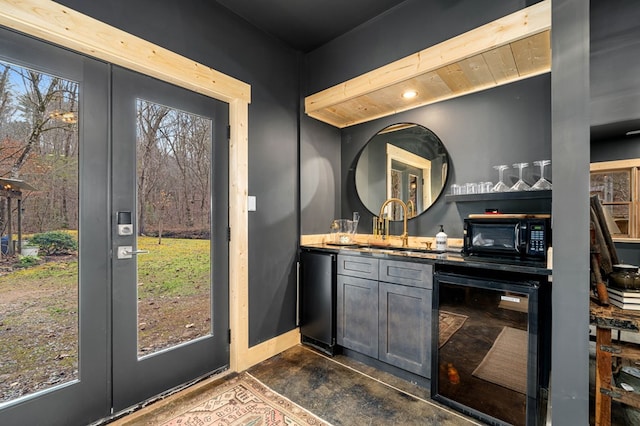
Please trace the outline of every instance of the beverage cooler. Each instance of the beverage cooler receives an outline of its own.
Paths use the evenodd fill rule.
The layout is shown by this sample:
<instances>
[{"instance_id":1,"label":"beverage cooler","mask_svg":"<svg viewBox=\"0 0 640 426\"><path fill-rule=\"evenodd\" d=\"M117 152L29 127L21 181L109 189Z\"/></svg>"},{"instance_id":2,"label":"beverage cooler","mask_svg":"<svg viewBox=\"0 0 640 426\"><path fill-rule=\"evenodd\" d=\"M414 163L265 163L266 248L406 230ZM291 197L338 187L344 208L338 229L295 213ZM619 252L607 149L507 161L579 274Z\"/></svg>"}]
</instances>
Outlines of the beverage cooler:
<instances>
[{"instance_id":1,"label":"beverage cooler","mask_svg":"<svg viewBox=\"0 0 640 426\"><path fill-rule=\"evenodd\" d=\"M451 273L437 273L434 282L434 303L438 315L434 321L434 336L439 336L433 357L432 376L432 395L434 399L457 410L490 424L534 425L543 423L548 381L550 355L548 349L549 345L542 338L549 339L550 317L540 307L547 303L549 293L546 284L536 280L526 281L498 280L489 277L460 275Z\"/></svg>"},{"instance_id":2,"label":"beverage cooler","mask_svg":"<svg viewBox=\"0 0 640 426\"><path fill-rule=\"evenodd\" d=\"M300 329L302 342L318 349L333 356L336 348L336 316L335 312L336 296L336 255L334 254L303 250L300 255Z\"/></svg>"}]
</instances>

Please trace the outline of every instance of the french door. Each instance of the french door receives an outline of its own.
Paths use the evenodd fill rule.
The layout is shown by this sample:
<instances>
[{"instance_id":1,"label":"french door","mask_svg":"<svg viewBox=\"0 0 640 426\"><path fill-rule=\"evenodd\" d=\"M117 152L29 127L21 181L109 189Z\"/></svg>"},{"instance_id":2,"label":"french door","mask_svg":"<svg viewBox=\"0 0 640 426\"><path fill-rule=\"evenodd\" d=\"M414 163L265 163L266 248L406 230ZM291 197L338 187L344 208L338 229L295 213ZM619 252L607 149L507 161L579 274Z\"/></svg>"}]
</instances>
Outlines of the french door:
<instances>
[{"instance_id":1,"label":"french door","mask_svg":"<svg viewBox=\"0 0 640 426\"><path fill-rule=\"evenodd\" d=\"M2 240L0 283L0 425L41 424L87 424L228 365L228 189L228 105L0 28L0 213ZM39 248L38 256L22 250L26 248Z\"/></svg>"},{"instance_id":2,"label":"french door","mask_svg":"<svg viewBox=\"0 0 640 426\"><path fill-rule=\"evenodd\" d=\"M228 160L228 106L223 103L121 68L113 67L113 88L112 208L111 215L114 221L112 250L113 314L113 406L116 411L207 373L227 366L229 358L228 331L228 237Z\"/></svg>"}]
</instances>

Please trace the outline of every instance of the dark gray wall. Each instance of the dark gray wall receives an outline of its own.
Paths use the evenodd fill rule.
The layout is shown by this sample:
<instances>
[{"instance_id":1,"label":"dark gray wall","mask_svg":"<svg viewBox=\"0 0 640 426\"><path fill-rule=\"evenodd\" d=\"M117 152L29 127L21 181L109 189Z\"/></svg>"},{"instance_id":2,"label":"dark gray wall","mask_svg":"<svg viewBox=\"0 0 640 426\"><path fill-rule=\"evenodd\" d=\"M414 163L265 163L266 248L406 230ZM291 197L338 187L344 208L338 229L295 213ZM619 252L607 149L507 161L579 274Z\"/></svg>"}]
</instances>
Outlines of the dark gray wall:
<instances>
[{"instance_id":1,"label":"dark gray wall","mask_svg":"<svg viewBox=\"0 0 640 426\"><path fill-rule=\"evenodd\" d=\"M457 98L343 129L342 134L342 217L350 217L353 210L361 212L361 222L358 232L371 233L372 213L366 210L355 191L355 169L357 156L372 136L388 125L403 122L414 122L429 128L438 136L447 149L450 159L449 175L445 191L453 183L459 183L486 181L497 182L498 174L491 166L501 164L508 164L511 168L505 171L504 180L508 185L516 182L518 175L512 164L518 162L528 162L532 166L524 170L524 179L532 185L539 177L539 168L533 167L532 161L551 158L550 101L550 76L547 74L485 91ZM496 207L505 212L550 212L550 200L545 203L537 202L447 203L442 195L427 212L409 221L409 234L413 236L435 236L441 223L450 237L462 238L462 219L470 213L483 213L485 208ZM397 223L392 233L401 234L401 223ZM550 167L546 176L552 179Z\"/></svg>"},{"instance_id":2,"label":"dark gray wall","mask_svg":"<svg viewBox=\"0 0 640 426\"><path fill-rule=\"evenodd\" d=\"M341 181L340 158L340 130L321 122L302 115L301 120L300 160L300 196L301 234L323 234L328 233L332 219L341 217L341 194L340 185Z\"/></svg>"},{"instance_id":3,"label":"dark gray wall","mask_svg":"<svg viewBox=\"0 0 640 426\"><path fill-rule=\"evenodd\" d=\"M599 125L628 120L637 120L640 116L640 84L638 84L638 72L640 66L640 8L636 0L610 0L606 1L591 1L591 43L590 47L591 95L591 125Z\"/></svg>"},{"instance_id":4,"label":"dark gray wall","mask_svg":"<svg viewBox=\"0 0 640 426\"><path fill-rule=\"evenodd\" d=\"M407 0L395 8L306 55L306 85L303 89L305 96L327 88L421 50L526 7L539 1L513 0Z\"/></svg>"},{"instance_id":5,"label":"dark gray wall","mask_svg":"<svg viewBox=\"0 0 640 426\"><path fill-rule=\"evenodd\" d=\"M640 248L637 243L615 243L616 249L619 259L621 263L626 264L636 265L640 265Z\"/></svg>"},{"instance_id":6,"label":"dark gray wall","mask_svg":"<svg viewBox=\"0 0 640 426\"><path fill-rule=\"evenodd\" d=\"M595 140L591 139L591 162L598 162L620 160L625 159L640 158L640 135L635 135L633 136L614 136L608 139Z\"/></svg>"},{"instance_id":7,"label":"dark gray wall","mask_svg":"<svg viewBox=\"0 0 640 426\"><path fill-rule=\"evenodd\" d=\"M298 96L299 54L287 48L223 9L216 2L205 0L178 2L170 0L111 0L107 2L89 2L81 0L62 0L65 5L250 84L252 89L252 99L249 110L249 194L257 196L257 212L249 212L249 345L254 345L294 328L296 299L295 265L298 237Z\"/></svg>"},{"instance_id":8,"label":"dark gray wall","mask_svg":"<svg viewBox=\"0 0 640 426\"><path fill-rule=\"evenodd\" d=\"M407 0L395 8L304 56L301 77L301 99L312 94L438 43L447 39L538 2L537 0L461 0L439 1ZM341 164L340 154L336 151L341 143L339 131L301 114L301 201L306 199L310 202L303 202L301 212L301 234L327 233L332 218L351 217L351 208L340 205L345 200L342 189L345 171ZM306 155L324 151L328 155L322 159L323 168L307 166L318 161ZM317 196L308 196L306 188L318 192ZM371 222L361 219L361 227ZM377 129L364 136L366 141Z\"/></svg>"}]
</instances>

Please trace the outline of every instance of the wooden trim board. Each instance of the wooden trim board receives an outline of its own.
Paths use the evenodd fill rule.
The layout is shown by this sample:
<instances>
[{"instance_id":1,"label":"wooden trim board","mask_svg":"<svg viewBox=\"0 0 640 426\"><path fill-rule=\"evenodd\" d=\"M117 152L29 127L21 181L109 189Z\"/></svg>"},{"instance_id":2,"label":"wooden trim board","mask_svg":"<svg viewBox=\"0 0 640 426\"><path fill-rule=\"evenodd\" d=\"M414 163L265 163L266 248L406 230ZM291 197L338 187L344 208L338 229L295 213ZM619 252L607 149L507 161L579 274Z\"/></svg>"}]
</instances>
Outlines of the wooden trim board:
<instances>
[{"instance_id":1,"label":"wooden trim board","mask_svg":"<svg viewBox=\"0 0 640 426\"><path fill-rule=\"evenodd\" d=\"M368 121L418 107L546 73L551 71L551 50L550 41L551 19L551 0L545 0L531 6L359 76L305 98L305 111L309 116L340 128ZM401 95L407 89L415 90L419 95L409 100L403 99Z\"/></svg>"},{"instance_id":2,"label":"wooden trim board","mask_svg":"<svg viewBox=\"0 0 640 426\"><path fill-rule=\"evenodd\" d=\"M0 24L16 30L90 56L127 68L226 102L238 99L250 102L251 96L251 89L250 85L154 44L71 9L48 0L0 0Z\"/></svg>"},{"instance_id":3,"label":"wooden trim board","mask_svg":"<svg viewBox=\"0 0 640 426\"><path fill-rule=\"evenodd\" d=\"M248 183L248 107L251 100L251 86L213 69L49 0L0 0L0 25L110 63L122 66L213 98L229 103L229 116L231 131L229 158L230 188L229 205L229 218L232 235L229 250L229 278L231 343L230 348L230 370L241 371L252 365L270 357L299 342L299 333L296 329L251 348L248 344L249 319L248 314L248 220L247 205Z\"/></svg>"},{"instance_id":4,"label":"wooden trim board","mask_svg":"<svg viewBox=\"0 0 640 426\"><path fill-rule=\"evenodd\" d=\"M640 158L635 158L631 159L617 160L610 161L596 162L590 163L590 172L599 171L606 171L618 169L623 169L635 167L640 167Z\"/></svg>"}]
</instances>

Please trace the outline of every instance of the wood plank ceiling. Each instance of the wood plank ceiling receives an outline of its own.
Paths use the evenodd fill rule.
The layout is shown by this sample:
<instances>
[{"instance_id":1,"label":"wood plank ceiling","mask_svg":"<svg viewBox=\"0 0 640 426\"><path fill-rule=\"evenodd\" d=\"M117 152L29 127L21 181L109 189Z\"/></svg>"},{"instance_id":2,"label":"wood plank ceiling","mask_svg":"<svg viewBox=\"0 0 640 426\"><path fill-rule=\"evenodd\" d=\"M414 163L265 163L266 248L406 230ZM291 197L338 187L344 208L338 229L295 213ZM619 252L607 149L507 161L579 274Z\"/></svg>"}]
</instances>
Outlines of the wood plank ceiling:
<instances>
[{"instance_id":1,"label":"wood plank ceiling","mask_svg":"<svg viewBox=\"0 0 640 426\"><path fill-rule=\"evenodd\" d=\"M337 127L342 128L429 104L498 86L551 71L551 47L550 42L551 20L551 0L546 0L382 67L305 98L305 112L310 116ZM402 98L402 94L409 90L417 91L417 96L411 99Z\"/></svg>"}]
</instances>

